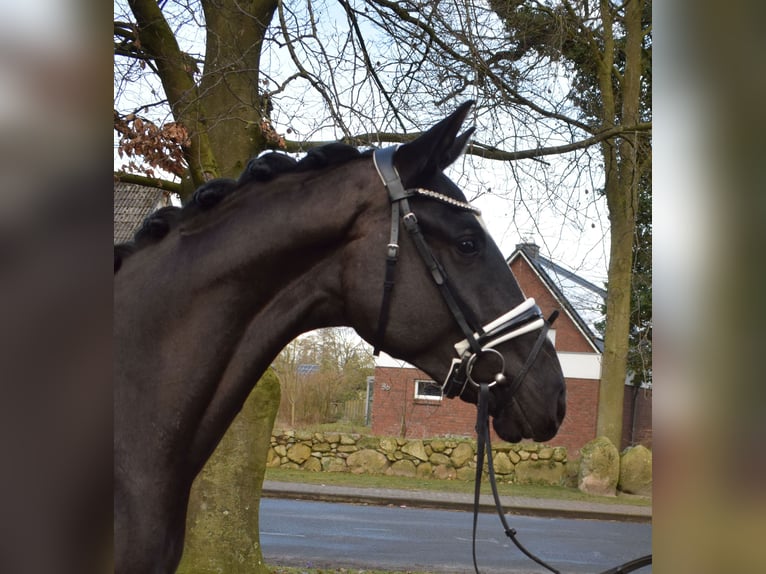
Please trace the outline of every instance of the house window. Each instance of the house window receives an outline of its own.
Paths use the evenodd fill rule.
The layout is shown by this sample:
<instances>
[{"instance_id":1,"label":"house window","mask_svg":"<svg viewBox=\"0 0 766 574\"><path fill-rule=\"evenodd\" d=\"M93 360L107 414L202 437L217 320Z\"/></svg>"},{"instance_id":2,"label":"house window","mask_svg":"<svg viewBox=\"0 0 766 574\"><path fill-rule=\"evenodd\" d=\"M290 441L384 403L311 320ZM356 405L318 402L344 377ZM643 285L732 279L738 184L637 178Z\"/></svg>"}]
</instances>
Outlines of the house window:
<instances>
[{"instance_id":1,"label":"house window","mask_svg":"<svg viewBox=\"0 0 766 574\"><path fill-rule=\"evenodd\" d=\"M551 342L555 347L556 339L556 330L554 329L549 329L547 336Z\"/></svg>"},{"instance_id":2,"label":"house window","mask_svg":"<svg viewBox=\"0 0 766 574\"><path fill-rule=\"evenodd\" d=\"M442 390L440 385L431 380L415 380L415 399L429 400L434 401L442 401Z\"/></svg>"}]
</instances>

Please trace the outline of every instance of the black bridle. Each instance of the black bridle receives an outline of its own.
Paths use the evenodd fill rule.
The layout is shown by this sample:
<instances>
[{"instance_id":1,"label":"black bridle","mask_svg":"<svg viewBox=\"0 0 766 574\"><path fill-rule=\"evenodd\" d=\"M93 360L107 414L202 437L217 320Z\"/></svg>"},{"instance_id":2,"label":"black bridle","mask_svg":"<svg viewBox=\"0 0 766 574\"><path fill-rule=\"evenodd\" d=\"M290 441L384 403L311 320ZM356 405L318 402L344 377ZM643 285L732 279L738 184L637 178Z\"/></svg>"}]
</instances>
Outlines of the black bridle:
<instances>
[{"instance_id":1,"label":"black bridle","mask_svg":"<svg viewBox=\"0 0 766 574\"><path fill-rule=\"evenodd\" d=\"M489 385L507 383L504 358L494 347L504 342L529 332L540 330L537 340L525 364L512 381L512 392L516 391L531 368L546 338L548 329L557 316L555 311L547 321L543 318L541 310L531 298L484 326L480 325L469 308L456 293L443 266L434 255L421 230L416 216L410 207L409 198L415 196L429 198L480 216L480 211L469 204L430 190L419 188L405 189L393 163L393 158L398 145L374 151L373 157L375 166L388 192L391 206L391 223L389 244L387 250L384 286L375 341L374 355L378 355L384 339L389 317L391 297L395 281L395 271L399 253L399 235L400 219L412 239L421 258L465 338L455 345L457 357L453 359L449 372L442 386L443 394L450 398L461 395L469 383L477 387L479 383L473 379L472 373L480 358L491 355L499 359L500 368Z\"/></svg>"},{"instance_id":2,"label":"black bridle","mask_svg":"<svg viewBox=\"0 0 766 574\"><path fill-rule=\"evenodd\" d=\"M399 223L400 217L419 254L465 338L454 345L457 355L442 386L443 394L450 398L461 396L469 383L478 390L477 409L477 467L476 471L473 524L473 560L475 571L479 573L476 557L476 535L483 468L486 452L489 479L497 511L505 533L526 556L555 574L559 572L526 549L516 538L516 531L508 525L496 485L489 429L489 401L490 389L497 384L507 384L504 358L494 347L519 336L539 329L537 339L525 363L512 381L508 396L513 397L534 363L545 340L550 327L559 314L556 310L546 320L532 297L484 326L479 325L469 308L463 303L451 286L446 271L434 255L421 231L417 218L410 208L408 198L415 196L433 199L480 216L480 211L469 204L430 190L419 188L405 189L392 161L398 145L374 151L374 164L388 192L391 205L391 219L390 238L387 250L384 286L375 341L374 356L378 355L386 332L399 252ZM500 369L491 381L475 381L471 374L480 357L492 354L500 359ZM649 555L608 570L601 574L618 574L627 573L651 564L653 556Z\"/></svg>"}]
</instances>

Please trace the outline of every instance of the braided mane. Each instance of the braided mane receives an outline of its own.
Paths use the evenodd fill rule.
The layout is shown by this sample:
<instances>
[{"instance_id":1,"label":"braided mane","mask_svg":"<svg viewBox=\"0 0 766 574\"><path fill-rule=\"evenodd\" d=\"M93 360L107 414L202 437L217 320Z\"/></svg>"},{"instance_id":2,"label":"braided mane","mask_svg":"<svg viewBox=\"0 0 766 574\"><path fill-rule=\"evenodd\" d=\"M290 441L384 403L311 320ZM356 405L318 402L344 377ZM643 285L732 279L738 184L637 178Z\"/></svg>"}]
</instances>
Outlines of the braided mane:
<instances>
[{"instance_id":1,"label":"braided mane","mask_svg":"<svg viewBox=\"0 0 766 574\"><path fill-rule=\"evenodd\" d=\"M206 182L194 191L190 200L181 207L171 206L161 208L148 215L134 235L132 240L114 246L114 273L117 273L125 259L144 247L158 242L182 221L186 221L199 214L210 210L232 193L252 184L269 182L284 174L314 171L340 165L352 159L367 155L368 152L361 153L356 147L346 144L335 142L309 150L305 156L299 161L284 153L271 151L251 159L238 179L218 178Z\"/></svg>"}]
</instances>

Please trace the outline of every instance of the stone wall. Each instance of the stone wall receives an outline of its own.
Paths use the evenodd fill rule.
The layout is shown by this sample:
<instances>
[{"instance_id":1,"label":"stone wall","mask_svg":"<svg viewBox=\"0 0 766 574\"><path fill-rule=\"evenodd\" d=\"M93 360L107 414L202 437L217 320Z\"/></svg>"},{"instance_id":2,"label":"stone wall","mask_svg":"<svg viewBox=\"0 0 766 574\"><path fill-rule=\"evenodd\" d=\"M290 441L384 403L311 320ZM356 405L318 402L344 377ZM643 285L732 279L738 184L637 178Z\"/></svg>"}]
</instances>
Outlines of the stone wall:
<instances>
[{"instance_id":1,"label":"stone wall","mask_svg":"<svg viewBox=\"0 0 766 574\"><path fill-rule=\"evenodd\" d=\"M474 480L476 466L476 440L458 438L404 439L400 438L364 436L359 434L321 433L288 430L272 436L267 465L271 468L302 469L312 471L367 473L428 478ZM499 480L520 484L563 484L566 479L567 450L563 447L552 447L531 443L512 444L501 443L493 446L494 467Z\"/></svg>"}]
</instances>

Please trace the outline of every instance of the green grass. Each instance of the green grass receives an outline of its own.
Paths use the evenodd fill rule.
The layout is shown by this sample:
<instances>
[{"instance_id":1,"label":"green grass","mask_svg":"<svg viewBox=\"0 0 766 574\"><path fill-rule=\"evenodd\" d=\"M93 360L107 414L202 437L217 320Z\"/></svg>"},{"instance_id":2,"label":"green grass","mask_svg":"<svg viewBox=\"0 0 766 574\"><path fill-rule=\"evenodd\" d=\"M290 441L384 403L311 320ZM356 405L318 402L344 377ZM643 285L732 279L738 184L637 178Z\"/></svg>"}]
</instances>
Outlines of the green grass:
<instances>
[{"instance_id":1,"label":"green grass","mask_svg":"<svg viewBox=\"0 0 766 574\"><path fill-rule=\"evenodd\" d=\"M280 567L272 567L271 574L433 574L429 572L415 571L406 570L408 571L373 570L353 568L327 568L295 567Z\"/></svg>"},{"instance_id":2,"label":"green grass","mask_svg":"<svg viewBox=\"0 0 766 574\"><path fill-rule=\"evenodd\" d=\"M266 480L299 483L333 485L366 488L388 488L418 491L419 490L444 492L473 493L473 482L453 480L428 479L375 475L366 475L337 472L314 472L297 470L271 468L266 470ZM515 485L504 483L498 483L498 490L501 495L531 498L545 498L613 504L630 504L640 506L651 506L651 499L643 497L620 494L616 497L603 497L585 494L577 489L560 486ZM486 484L482 491L489 492L489 485Z\"/></svg>"}]
</instances>

